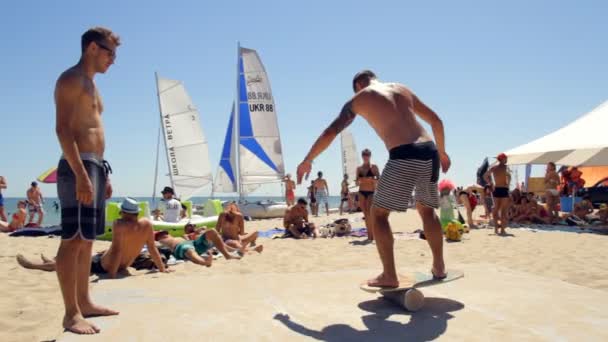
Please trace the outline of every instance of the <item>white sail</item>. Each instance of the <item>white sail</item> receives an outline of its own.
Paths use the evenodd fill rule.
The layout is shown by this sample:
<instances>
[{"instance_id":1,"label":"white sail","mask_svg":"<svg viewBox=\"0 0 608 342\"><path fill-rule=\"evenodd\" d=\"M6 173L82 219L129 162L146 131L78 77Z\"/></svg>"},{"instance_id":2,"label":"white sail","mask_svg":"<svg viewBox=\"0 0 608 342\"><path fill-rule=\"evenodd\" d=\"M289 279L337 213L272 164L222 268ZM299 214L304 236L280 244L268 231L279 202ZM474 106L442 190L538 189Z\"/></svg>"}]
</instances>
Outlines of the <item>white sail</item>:
<instances>
[{"instance_id":1,"label":"white sail","mask_svg":"<svg viewBox=\"0 0 608 342\"><path fill-rule=\"evenodd\" d=\"M212 177L209 162L208 146L201 125L198 112L186 90L180 81L161 78L157 76L157 85L161 119L168 162L170 179L177 196L184 200L188 199L195 193L212 181Z\"/></svg>"},{"instance_id":2,"label":"white sail","mask_svg":"<svg viewBox=\"0 0 608 342\"><path fill-rule=\"evenodd\" d=\"M213 192L230 193L238 192L237 187L237 178L236 149L234 135L235 131L234 126L234 102L232 108L232 109L221 155L219 168L217 172L215 180L213 184Z\"/></svg>"},{"instance_id":3,"label":"white sail","mask_svg":"<svg viewBox=\"0 0 608 342\"><path fill-rule=\"evenodd\" d=\"M353 184L353 183L356 178L356 168L360 165L359 156L355 142L352 133L348 130L344 130L341 134L341 142L342 162L342 166L343 174L348 174L349 183Z\"/></svg>"},{"instance_id":4,"label":"white sail","mask_svg":"<svg viewBox=\"0 0 608 342\"><path fill-rule=\"evenodd\" d=\"M256 51L251 49L239 47L238 72L238 113L239 155L238 159L240 184L238 188L242 196L253 191L260 185L268 183L281 181L284 175L284 164L275 105L270 84L266 71Z\"/></svg>"}]
</instances>

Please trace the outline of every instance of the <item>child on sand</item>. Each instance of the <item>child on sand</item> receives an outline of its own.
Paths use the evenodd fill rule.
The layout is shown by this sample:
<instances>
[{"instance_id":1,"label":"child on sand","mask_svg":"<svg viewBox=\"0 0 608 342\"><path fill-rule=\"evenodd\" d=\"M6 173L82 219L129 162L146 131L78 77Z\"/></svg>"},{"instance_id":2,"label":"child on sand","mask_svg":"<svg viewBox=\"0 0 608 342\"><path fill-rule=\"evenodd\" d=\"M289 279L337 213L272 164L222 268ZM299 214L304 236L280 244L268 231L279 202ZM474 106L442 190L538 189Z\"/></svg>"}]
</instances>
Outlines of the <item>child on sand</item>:
<instances>
[{"instance_id":1,"label":"child on sand","mask_svg":"<svg viewBox=\"0 0 608 342\"><path fill-rule=\"evenodd\" d=\"M438 187L440 192L439 206L440 212L440 220L442 228L443 229L453 220L455 219L454 212L455 204L455 200L453 197L452 192L455 188L454 183L449 180L445 179L440 182Z\"/></svg>"}]
</instances>

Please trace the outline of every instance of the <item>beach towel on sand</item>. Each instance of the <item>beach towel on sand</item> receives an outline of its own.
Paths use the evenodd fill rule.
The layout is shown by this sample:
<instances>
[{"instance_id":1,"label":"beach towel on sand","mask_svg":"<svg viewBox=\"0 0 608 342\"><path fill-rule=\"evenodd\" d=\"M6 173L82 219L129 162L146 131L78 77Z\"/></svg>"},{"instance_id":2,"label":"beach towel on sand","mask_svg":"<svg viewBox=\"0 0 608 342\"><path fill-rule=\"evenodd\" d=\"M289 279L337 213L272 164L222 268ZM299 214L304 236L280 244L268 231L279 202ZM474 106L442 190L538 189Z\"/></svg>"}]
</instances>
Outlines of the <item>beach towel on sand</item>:
<instances>
[{"instance_id":1,"label":"beach towel on sand","mask_svg":"<svg viewBox=\"0 0 608 342\"><path fill-rule=\"evenodd\" d=\"M55 226L36 228L22 228L15 231L9 234L9 236L14 237L26 236L31 237L48 236L53 235L60 236L62 231L61 226L57 225Z\"/></svg>"}]
</instances>

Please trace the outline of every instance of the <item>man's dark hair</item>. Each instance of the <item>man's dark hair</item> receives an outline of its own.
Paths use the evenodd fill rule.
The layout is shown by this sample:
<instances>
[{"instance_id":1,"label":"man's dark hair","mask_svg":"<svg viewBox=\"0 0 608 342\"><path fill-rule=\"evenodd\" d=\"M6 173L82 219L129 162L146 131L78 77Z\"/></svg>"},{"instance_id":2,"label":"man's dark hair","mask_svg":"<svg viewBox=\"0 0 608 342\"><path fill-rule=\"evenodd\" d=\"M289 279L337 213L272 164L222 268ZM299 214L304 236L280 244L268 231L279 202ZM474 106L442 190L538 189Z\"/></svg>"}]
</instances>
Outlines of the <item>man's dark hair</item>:
<instances>
[{"instance_id":1,"label":"man's dark hair","mask_svg":"<svg viewBox=\"0 0 608 342\"><path fill-rule=\"evenodd\" d=\"M367 148L365 148L362 152L362 156L368 155L366 156L371 156L371 150L370 150Z\"/></svg>"},{"instance_id":2,"label":"man's dark hair","mask_svg":"<svg viewBox=\"0 0 608 342\"><path fill-rule=\"evenodd\" d=\"M352 84L353 88L353 91L357 92L356 87L357 82L361 82L364 81L368 83L369 83L370 80L375 79L377 78L375 74L375 73L370 70L364 70L359 72L354 76Z\"/></svg>"},{"instance_id":3,"label":"man's dark hair","mask_svg":"<svg viewBox=\"0 0 608 342\"><path fill-rule=\"evenodd\" d=\"M93 27L85 32L81 37L81 50L83 54L89 45L93 42L99 43L97 42L109 41L113 43L117 46L121 45L120 44L120 37L107 28L101 27Z\"/></svg>"},{"instance_id":4,"label":"man's dark hair","mask_svg":"<svg viewBox=\"0 0 608 342\"><path fill-rule=\"evenodd\" d=\"M299 198L297 201L297 203L302 205L306 205L309 203L303 198Z\"/></svg>"},{"instance_id":5,"label":"man's dark hair","mask_svg":"<svg viewBox=\"0 0 608 342\"><path fill-rule=\"evenodd\" d=\"M322 177L323 175L322 171L319 171L318 173L318 177Z\"/></svg>"}]
</instances>

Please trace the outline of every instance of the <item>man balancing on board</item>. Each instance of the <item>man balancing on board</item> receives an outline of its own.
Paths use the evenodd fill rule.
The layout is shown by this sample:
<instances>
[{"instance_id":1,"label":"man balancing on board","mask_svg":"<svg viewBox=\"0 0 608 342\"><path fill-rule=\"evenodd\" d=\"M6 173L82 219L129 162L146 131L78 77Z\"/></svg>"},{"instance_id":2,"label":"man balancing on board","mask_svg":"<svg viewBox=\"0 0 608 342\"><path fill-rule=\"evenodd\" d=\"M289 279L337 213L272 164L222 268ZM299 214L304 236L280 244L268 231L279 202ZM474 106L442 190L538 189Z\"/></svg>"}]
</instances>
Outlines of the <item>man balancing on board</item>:
<instances>
[{"instance_id":1,"label":"man balancing on board","mask_svg":"<svg viewBox=\"0 0 608 342\"><path fill-rule=\"evenodd\" d=\"M443 239L440 223L434 209L438 207L437 183L440 164L443 171L447 172L451 163L445 149L444 127L440 118L408 89L400 84L379 82L372 71L364 70L355 75L353 81L354 97L345 104L340 114L321 135L297 169L298 185L305 174L307 179L311 169L312 161L328 147L338 134L354 120L357 114L365 118L375 130L389 151L390 160L386 164L379 181L371 210L372 226L383 268L383 272L375 278L368 280L368 285L376 287L398 287L399 283L394 259L393 238L388 218L391 211L406 211L413 190L415 189L416 207L423 222L425 234L433 254L433 264L431 272L435 278L442 279L446 277L443 255ZM429 124L432 128L436 144L416 119L416 115Z\"/></svg>"}]
</instances>

